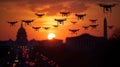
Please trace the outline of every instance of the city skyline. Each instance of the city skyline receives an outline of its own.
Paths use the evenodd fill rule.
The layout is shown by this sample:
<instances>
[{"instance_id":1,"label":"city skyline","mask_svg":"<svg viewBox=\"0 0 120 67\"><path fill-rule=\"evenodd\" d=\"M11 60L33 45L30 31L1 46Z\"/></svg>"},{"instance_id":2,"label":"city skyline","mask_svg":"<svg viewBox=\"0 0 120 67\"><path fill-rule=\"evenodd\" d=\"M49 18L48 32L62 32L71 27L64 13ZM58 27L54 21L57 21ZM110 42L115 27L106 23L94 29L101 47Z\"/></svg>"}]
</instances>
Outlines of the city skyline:
<instances>
[{"instance_id":1,"label":"city skyline","mask_svg":"<svg viewBox=\"0 0 120 67\"><path fill-rule=\"evenodd\" d=\"M120 38L120 21L119 17L120 7L120 1L118 0L0 0L0 54L0 67L99 67L97 66L103 67L110 66L115 67L115 65L119 66L119 54L120 48L117 46L119 46Z\"/></svg>"}]
</instances>

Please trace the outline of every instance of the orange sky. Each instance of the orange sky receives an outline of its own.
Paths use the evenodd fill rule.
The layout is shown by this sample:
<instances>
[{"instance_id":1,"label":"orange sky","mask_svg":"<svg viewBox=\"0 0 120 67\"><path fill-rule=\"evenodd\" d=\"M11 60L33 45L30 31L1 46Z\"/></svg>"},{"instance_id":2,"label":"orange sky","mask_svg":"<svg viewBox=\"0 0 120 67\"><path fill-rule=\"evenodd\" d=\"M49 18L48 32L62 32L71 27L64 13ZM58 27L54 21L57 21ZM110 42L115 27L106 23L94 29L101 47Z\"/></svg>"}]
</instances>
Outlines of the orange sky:
<instances>
[{"instance_id":1,"label":"orange sky","mask_svg":"<svg viewBox=\"0 0 120 67\"><path fill-rule=\"evenodd\" d=\"M67 37L76 36L72 34L71 33L68 29L72 29L79 28L80 30L77 35L79 35L86 32L87 33L89 33L96 36L103 36L103 20L105 16L107 16L108 24L109 25L114 25L116 29L117 28L120 27L119 20L120 22L119 15L120 9L120 5L116 5L118 6L112 8L112 13L106 13L108 14L103 13L103 12L102 8L97 5L99 3L109 3L107 4L115 3L120 4L120 1L118 0L104 0L104 2L100 0L90 0L92 1L86 0L0 0L0 20L1 18L0 25L0 40L7 40L11 38L11 39L15 40L16 38L17 30L19 29L21 22L21 20L28 19L35 19L31 26L24 26L25 30L26 29L28 37L29 40L33 39L40 40L47 39L47 35L52 32L56 34L56 38L59 39L64 39ZM69 11L71 12L69 16L65 18L68 18L67 19L67 21L65 21L64 25L60 25L60 27L56 28L52 27L53 24L56 24L56 21L54 21L55 18L64 18L64 17L62 17L61 14L58 13L61 11ZM81 27L84 25L89 25L90 23L89 19L98 19L97 24L99 24L100 25L96 28L98 29L92 29L90 28L86 31ZM49 26L52 28L48 31L47 31L41 28L39 31L34 31L34 29L32 29L32 26ZM74 15L77 13L86 13L87 15L82 22L82 20L77 20L77 17ZM19 21L14 27L10 27L10 25L6 22L8 21ZM34 14L37 13L45 13L45 16L41 17L43 18L39 18ZM79 22L75 25L74 25L69 21L76 21ZM113 31L114 30L108 30L109 33Z\"/></svg>"}]
</instances>

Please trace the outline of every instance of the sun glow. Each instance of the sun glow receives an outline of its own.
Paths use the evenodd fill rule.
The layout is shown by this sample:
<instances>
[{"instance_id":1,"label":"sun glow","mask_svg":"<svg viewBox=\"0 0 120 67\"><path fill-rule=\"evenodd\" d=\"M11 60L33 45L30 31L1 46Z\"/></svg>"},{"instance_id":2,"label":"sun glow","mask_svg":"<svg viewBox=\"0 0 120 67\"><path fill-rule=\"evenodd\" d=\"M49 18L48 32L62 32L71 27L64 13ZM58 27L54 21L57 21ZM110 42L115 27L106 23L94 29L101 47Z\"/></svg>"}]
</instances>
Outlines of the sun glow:
<instances>
[{"instance_id":1,"label":"sun glow","mask_svg":"<svg viewBox=\"0 0 120 67\"><path fill-rule=\"evenodd\" d=\"M54 33L49 33L48 35L48 39L51 40L55 38L56 37Z\"/></svg>"}]
</instances>

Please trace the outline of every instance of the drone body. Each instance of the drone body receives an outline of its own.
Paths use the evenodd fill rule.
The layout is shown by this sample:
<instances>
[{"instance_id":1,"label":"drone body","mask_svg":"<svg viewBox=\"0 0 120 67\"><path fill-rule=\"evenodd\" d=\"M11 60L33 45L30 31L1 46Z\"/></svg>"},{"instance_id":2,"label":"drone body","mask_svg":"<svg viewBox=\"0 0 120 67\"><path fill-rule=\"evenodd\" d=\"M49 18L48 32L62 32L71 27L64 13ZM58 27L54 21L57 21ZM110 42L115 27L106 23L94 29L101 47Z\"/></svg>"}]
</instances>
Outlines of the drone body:
<instances>
[{"instance_id":1,"label":"drone body","mask_svg":"<svg viewBox=\"0 0 120 67\"><path fill-rule=\"evenodd\" d=\"M40 13L36 13L35 15L41 18L41 17L45 15L45 14Z\"/></svg>"},{"instance_id":2,"label":"drone body","mask_svg":"<svg viewBox=\"0 0 120 67\"><path fill-rule=\"evenodd\" d=\"M59 13L63 15L61 16L67 16L71 13L69 12L61 12Z\"/></svg>"},{"instance_id":3,"label":"drone body","mask_svg":"<svg viewBox=\"0 0 120 67\"><path fill-rule=\"evenodd\" d=\"M78 29L70 29L68 30L74 34L78 34L76 33L80 30Z\"/></svg>"},{"instance_id":4,"label":"drone body","mask_svg":"<svg viewBox=\"0 0 120 67\"><path fill-rule=\"evenodd\" d=\"M49 30L51 28L49 27L41 27L45 29L45 30Z\"/></svg>"},{"instance_id":5,"label":"drone body","mask_svg":"<svg viewBox=\"0 0 120 67\"><path fill-rule=\"evenodd\" d=\"M90 26L83 26L83 27L86 31L89 27Z\"/></svg>"},{"instance_id":6,"label":"drone body","mask_svg":"<svg viewBox=\"0 0 120 67\"><path fill-rule=\"evenodd\" d=\"M64 25L64 21L66 21L66 19L55 19L56 22L57 20L57 25L61 24Z\"/></svg>"},{"instance_id":7,"label":"drone body","mask_svg":"<svg viewBox=\"0 0 120 67\"><path fill-rule=\"evenodd\" d=\"M53 25L53 27L57 28L58 27L60 26L58 25Z\"/></svg>"},{"instance_id":8,"label":"drone body","mask_svg":"<svg viewBox=\"0 0 120 67\"><path fill-rule=\"evenodd\" d=\"M75 14L76 18L77 16L79 21L80 19L83 20L84 20L84 16L86 16L86 14Z\"/></svg>"},{"instance_id":9,"label":"drone body","mask_svg":"<svg viewBox=\"0 0 120 67\"><path fill-rule=\"evenodd\" d=\"M12 26L14 26L17 22L18 21L15 21L11 22L7 22Z\"/></svg>"},{"instance_id":10,"label":"drone body","mask_svg":"<svg viewBox=\"0 0 120 67\"><path fill-rule=\"evenodd\" d=\"M25 25L30 25L32 21L33 22L35 20L22 20L22 22L25 22Z\"/></svg>"},{"instance_id":11,"label":"drone body","mask_svg":"<svg viewBox=\"0 0 120 67\"><path fill-rule=\"evenodd\" d=\"M99 25L97 24L91 24L93 25L89 25L94 29Z\"/></svg>"},{"instance_id":12,"label":"drone body","mask_svg":"<svg viewBox=\"0 0 120 67\"><path fill-rule=\"evenodd\" d=\"M115 7L117 5L115 4L98 4L99 6L103 8L103 12L105 13L106 12L112 12L112 7Z\"/></svg>"},{"instance_id":13,"label":"drone body","mask_svg":"<svg viewBox=\"0 0 120 67\"><path fill-rule=\"evenodd\" d=\"M97 19L91 19L89 20L93 23L96 23Z\"/></svg>"},{"instance_id":14,"label":"drone body","mask_svg":"<svg viewBox=\"0 0 120 67\"><path fill-rule=\"evenodd\" d=\"M112 25L107 27L110 29L113 29L114 26Z\"/></svg>"},{"instance_id":15,"label":"drone body","mask_svg":"<svg viewBox=\"0 0 120 67\"><path fill-rule=\"evenodd\" d=\"M36 30L34 31L38 31L41 27L33 27L32 28Z\"/></svg>"},{"instance_id":16,"label":"drone body","mask_svg":"<svg viewBox=\"0 0 120 67\"><path fill-rule=\"evenodd\" d=\"M76 24L78 22L74 21L71 21L72 24Z\"/></svg>"}]
</instances>

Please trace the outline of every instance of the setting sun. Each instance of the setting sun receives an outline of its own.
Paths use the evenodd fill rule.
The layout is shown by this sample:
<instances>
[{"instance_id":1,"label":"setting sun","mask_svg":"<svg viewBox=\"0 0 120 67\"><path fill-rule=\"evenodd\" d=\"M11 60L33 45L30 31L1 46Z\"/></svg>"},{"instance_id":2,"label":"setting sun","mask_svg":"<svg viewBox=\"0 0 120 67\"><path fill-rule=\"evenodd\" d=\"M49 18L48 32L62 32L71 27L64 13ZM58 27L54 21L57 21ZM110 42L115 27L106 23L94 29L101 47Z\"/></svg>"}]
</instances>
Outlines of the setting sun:
<instances>
[{"instance_id":1,"label":"setting sun","mask_svg":"<svg viewBox=\"0 0 120 67\"><path fill-rule=\"evenodd\" d=\"M51 40L54 38L55 38L55 34L53 33L49 33L48 35L48 39Z\"/></svg>"}]
</instances>

